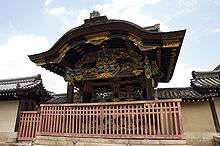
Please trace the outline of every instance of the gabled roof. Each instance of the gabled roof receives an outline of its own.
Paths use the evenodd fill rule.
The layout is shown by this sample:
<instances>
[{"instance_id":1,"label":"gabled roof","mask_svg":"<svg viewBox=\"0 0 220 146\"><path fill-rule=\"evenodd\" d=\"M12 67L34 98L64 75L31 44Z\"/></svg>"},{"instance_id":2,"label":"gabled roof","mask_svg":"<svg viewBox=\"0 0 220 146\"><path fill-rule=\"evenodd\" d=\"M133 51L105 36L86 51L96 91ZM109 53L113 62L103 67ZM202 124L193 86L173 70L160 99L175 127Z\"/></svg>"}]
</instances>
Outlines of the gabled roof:
<instances>
[{"instance_id":1,"label":"gabled roof","mask_svg":"<svg viewBox=\"0 0 220 146\"><path fill-rule=\"evenodd\" d=\"M39 91L39 93L43 96L38 98L43 98L47 99L50 98L50 94L47 92L42 83L41 75L37 74L39 75L28 77L20 78L8 79L0 80L0 98L2 97L7 98L7 96L8 96L12 97L17 98L17 94L21 92L35 91Z\"/></svg>"}]
</instances>

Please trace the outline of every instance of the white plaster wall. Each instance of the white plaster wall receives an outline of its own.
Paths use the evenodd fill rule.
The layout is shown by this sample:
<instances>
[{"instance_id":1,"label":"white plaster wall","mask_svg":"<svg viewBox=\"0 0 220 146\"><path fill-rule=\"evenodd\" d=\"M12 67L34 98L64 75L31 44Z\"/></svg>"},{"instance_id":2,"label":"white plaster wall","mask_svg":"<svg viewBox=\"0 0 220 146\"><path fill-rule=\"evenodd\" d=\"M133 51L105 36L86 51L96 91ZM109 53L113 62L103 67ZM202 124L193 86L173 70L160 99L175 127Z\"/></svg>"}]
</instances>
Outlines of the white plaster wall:
<instances>
[{"instance_id":1,"label":"white plaster wall","mask_svg":"<svg viewBox=\"0 0 220 146\"><path fill-rule=\"evenodd\" d=\"M183 128L184 132L215 132L215 128L213 119L212 115L211 108L208 101L203 102L187 103L182 103L183 124Z\"/></svg>"},{"instance_id":2,"label":"white plaster wall","mask_svg":"<svg viewBox=\"0 0 220 146\"><path fill-rule=\"evenodd\" d=\"M215 99L215 103L216 111L218 116L219 124L220 122L220 97L216 97Z\"/></svg>"},{"instance_id":3,"label":"white plaster wall","mask_svg":"<svg viewBox=\"0 0 220 146\"><path fill-rule=\"evenodd\" d=\"M14 132L16 122L18 106L19 105L19 101L17 100L13 101L0 101L0 132Z\"/></svg>"}]
</instances>

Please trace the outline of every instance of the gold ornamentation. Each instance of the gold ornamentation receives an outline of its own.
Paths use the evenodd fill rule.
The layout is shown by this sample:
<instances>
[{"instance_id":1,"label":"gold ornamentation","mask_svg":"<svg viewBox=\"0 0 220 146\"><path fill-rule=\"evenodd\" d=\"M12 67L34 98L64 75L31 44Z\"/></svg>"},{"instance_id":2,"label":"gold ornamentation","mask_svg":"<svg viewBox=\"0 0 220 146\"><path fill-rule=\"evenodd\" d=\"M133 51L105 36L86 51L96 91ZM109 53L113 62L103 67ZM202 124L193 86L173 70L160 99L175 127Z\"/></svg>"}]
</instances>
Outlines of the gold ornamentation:
<instances>
[{"instance_id":1,"label":"gold ornamentation","mask_svg":"<svg viewBox=\"0 0 220 146\"><path fill-rule=\"evenodd\" d=\"M141 38L135 35L130 33L128 37L129 40L131 41L142 50L143 48L144 50L144 46L143 42Z\"/></svg>"},{"instance_id":2,"label":"gold ornamentation","mask_svg":"<svg viewBox=\"0 0 220 146\"><path fill-rule=\"evenodd\" d=\"M178 39L169 39L167 40L163 40L163 48L170 48L175 47L179 47L181 43L180 42Z\"/></svg>"},{"instance_id":3,"label":"gold ornamentation","mask_svg":"<svg viewBox=\"0 0 220 146\"><path fill-rule=\"evenodd\" d=\"M37 58L36 65L39 66L46 64L45 59L41 58L39 58L38 60Z\"/></svg>"},{"instance_id":4,"label":"gold ornamentation","mask_svg":"<svg viewBox=\"0 0 220 146\"><path fill-rule=\"evenodd\" d=\"M101 78L109 78L113 76L112 73L108 72L106 72L99 74L98 77Z\"/></svg>"},{"instance_id":5,"label":"gold ornamentation","mask_svg":"<svg viewBox=\"0 0 220 146\"><path fill-rule=\"evenodd\" d=\"M86 43L90 43L95 45L99 45L100 44L106 40L110 39L110 37L109 32L101 32L103 33L99 33L88 35L85 36L85 37L87 41Z\"/></svg>"},{"instance_id":6,"label":"gold ornamentation","mask_svg":"<svg viewBox=\"0 0 220 146\"><path fill-rule=\"evenodd\" d=\"M78 75L74 76L74 79L78 81L79 79L80 81L83 77L83 75Z\"/></svg>"},{"instance_id":7,"label":"gold ornamentation","mask_svg":"<svg viewBox=\"0 0 220 146\"><path fill-rule=\"evenodd\" d=\"M136 70L132 71L136 76L141 74L143 71L144 70Z\"/></svg>"},{"instance_id":8,"label":"gold ornamentation","mask_svg":"<svg viewBox=\"0 0 220 146\"><path fill-rule=\"evenodd\" d=\"M57 59L49 63L57 63L61 62L61 61L65 55L66 53L70 48L71 47L67 44L69 43L66 44L60 49L58 53L59 53L59 55Z\"/></svg>"},{"instance_id":9,"label":"gold ornamentation","mask_svg":"<svg viewBox=\"0 0 220 146\"><path fill-rule=\"evenodd\" d=\"M113 49L109 48L105 50L101 49L96 52L91 52L86 54L76 63L75 64L76 71L76 75L81 75L84 77L81 79L85 79L105 78L109 78L122 76L127 75L132 75L136 74L137 75L141 74L141 72L144 72L144 68L142 63L141 62L141 56L135 52L130 48L121 48Z\"/></svg>"},{"instance_id":10,"label":"gold ornamentation","mask_svg":"<svg viewBox=\"0 0 220 146\"><path fill-rule=\"evenodd\" d=\"M141 50L143 51L154 50L160 47L161 46L156 46L148 45L144 45L142 49Z\"/></svg>"},{"instance_id":11,"label":"gold ornamentation","mask_svg":"<svg viewBox=\"0 0 220 146\"><path fill-rule=\"evenodd\" d=\"M148 59L146 57L144 62L145 64L144 65L145 71L145 75L147 79L150 79L152 77L152 73L150 64Z\"/></svg>"}]
</instances>

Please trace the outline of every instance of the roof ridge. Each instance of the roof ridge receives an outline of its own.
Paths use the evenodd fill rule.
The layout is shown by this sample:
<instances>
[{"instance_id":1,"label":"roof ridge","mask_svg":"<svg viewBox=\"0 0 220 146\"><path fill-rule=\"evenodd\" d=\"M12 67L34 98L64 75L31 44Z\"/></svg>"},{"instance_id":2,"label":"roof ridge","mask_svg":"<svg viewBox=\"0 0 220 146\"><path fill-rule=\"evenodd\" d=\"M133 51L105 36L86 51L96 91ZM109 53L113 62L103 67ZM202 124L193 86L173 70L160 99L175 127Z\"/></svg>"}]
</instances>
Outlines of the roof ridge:
<instances>
[{"instance_id":1,"label":"roof ridge","mask_svg":"<svg viewBox=\"0 0 220 146\"><path fill-rule=\"evenodd\" d=\"M220 70L214 70L212 71L192 71L192 75L193 79L204 78L210 78L211 76L209 75L216 75L212 77L217 77L215 76L220 77Z\"/></svg>"},{"instance_id":2,"label":"roof ridge","mask_svg":"<svg viewBox=\"0 0 220 146\"><path fill-rule=\"evenodd\" d=\"M158 89L162 89L160 90L167 89L191 89L191 87L173 87L169 88L170 87L166 88L156 88Z\"/></svg>"},{"instance_id":3,"label":"roof ridge","mask_svg":"<svg viewBox=\"0 0 220 146\"><path fill-rule=\"evenodd\" d=\"M213 70L216 71L220 71L220 64Z\"/></svg>"},{"instance_id":4,"label":"roof ridge","mask_svg":"<svg viewBox=\"0 0 220 146\"><path fill-rule=\"evenodd\" d=\"M67 93L56 93L53 95L67 95Z\"/></svg>"},{"instance_id":5,"label":"roof ridge","mask_svg":"<svg viewBox=\"0 0 220 146\"><path fill-rule=\"evenodd\" d=\"M19 81L27 80L36 79L34 80L41 79L41 75L39 74L38 74L34 76L22 77L15 78L5 79L0 80L0 84L3 84L8 82L12 83L10 82L15 82L15 83Z\"/></svg>"}]
</instances>

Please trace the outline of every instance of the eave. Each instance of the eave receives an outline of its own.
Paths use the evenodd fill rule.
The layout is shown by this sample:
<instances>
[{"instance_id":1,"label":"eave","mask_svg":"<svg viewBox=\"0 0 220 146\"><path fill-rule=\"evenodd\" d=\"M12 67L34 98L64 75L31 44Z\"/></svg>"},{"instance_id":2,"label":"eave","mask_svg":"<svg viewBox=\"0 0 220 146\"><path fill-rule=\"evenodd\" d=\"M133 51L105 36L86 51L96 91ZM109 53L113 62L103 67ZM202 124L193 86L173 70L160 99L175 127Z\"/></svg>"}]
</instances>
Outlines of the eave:
<instances>
[{"instance_id":1,"label":"eave","mask_svg":"<svg viewBox=\"0 0 220 146\"><path fill-rule=\"evenodd\" d=\"M66 67L63 61L62 63L62 58L69 49L72 49L69 44L76 43L74 44L89 43L87 36L97 34L108 33L110 39L112 35L116 34L120 34L124 35L136 45L144 52L147 52L153 50L157 50L158 55L162 57L157 57L157 62L159 62L160 69L161 75L159 78L159 82L168 82L172 77L175 67L185 34L186 30L166 32L150 31L148 27L148 30L128 21L118 20L108 20L92 25L87 25L85 24L70 30L61 37L48 51L33 55L29 55L30 60L38 65L43 67L59 75L64 76ZM80 52L77 49L76 52ZM102 43L100 41L99 45ZM56 66L56 68L53 67Z\"/></svg>"}]
</instances>

